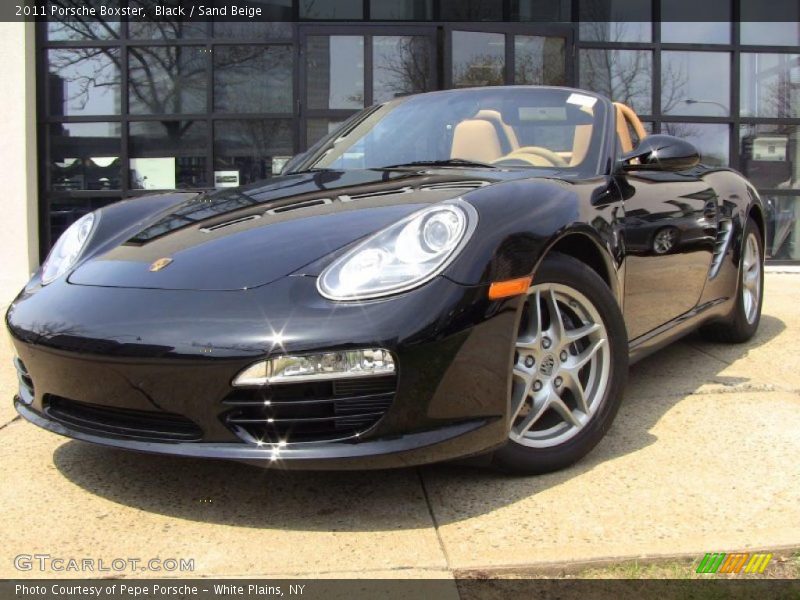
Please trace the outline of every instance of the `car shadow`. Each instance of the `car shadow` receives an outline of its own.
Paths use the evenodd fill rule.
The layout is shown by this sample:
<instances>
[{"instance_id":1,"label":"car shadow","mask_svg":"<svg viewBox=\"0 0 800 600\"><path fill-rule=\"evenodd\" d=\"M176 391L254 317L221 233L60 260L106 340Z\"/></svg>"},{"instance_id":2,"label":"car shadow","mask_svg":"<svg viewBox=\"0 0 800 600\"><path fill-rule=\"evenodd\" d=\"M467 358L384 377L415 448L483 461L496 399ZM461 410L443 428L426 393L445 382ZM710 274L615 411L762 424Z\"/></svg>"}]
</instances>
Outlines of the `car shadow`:
<instances>
[{"instance_id":1,"label":"car shadow","mask_svg":"<svg viewBox=\"0 0 800 600\"><path fill-rule=\"evenodd\" d=\"M284 529L310 531L379 531L428 527L431 519L426 505L427 483L443 484L453 498L469 499L463 502L449 501L445 515L435 514L439 525L483 515L583 475L603 462L642 450L658 440L649 430L685 396L708 384L747 385L748 378L721 375L729 364L714 357L714 346L693 335L647 358L631 368L627 396L612 428L596 449L576 465L559 472L537 477L508 476L483 468L458 463L442 464L420 468L379 471L303 472L261 469L238 463L133 453L70 440L58 447L54 454L54 465L65 478L90 493L134 509L192 521L275 530ZM783 333L786 324L775 316L763 315L758 335L751 342L738 346L734 355L726 348L726 360L741 358L750 350Z\"/></svg>"}]
</instances>

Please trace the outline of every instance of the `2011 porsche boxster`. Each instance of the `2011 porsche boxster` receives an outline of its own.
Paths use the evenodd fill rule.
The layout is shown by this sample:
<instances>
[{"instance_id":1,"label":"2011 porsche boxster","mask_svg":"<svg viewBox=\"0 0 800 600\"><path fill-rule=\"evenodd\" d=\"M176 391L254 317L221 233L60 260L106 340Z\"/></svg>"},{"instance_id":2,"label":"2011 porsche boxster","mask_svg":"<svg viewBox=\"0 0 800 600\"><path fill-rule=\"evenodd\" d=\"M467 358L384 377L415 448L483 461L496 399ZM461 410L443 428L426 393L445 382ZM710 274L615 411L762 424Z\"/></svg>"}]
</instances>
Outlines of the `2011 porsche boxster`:
<instances>
[{"instance_id":1,"label":"2011 porsche boxster","mask_svg":"<svg viewBox=\"0 0 800 600\"><path fill-rule=\"evenodd\" d=\"M238 460L268 466L315 469L399 467L475 455L505 470L539 474L569 465L590 451L607 431L620 404L629 364L697 328L718 340L741 342L751 338L759 325L763 288L764 208L753 186L732 169L701 166L696 148L681 139L647 133L633 111L596 94L573 89L523 86L443 91L396 99L364 110L287 165L281 176L245 187L200 193L168 193L119 202L79 218L58 240L43 265L12 304L6 317L16 350L20 387L14 404L24 418L54 432L82 440L140 451Z\"/></svg>"}]
</instances>

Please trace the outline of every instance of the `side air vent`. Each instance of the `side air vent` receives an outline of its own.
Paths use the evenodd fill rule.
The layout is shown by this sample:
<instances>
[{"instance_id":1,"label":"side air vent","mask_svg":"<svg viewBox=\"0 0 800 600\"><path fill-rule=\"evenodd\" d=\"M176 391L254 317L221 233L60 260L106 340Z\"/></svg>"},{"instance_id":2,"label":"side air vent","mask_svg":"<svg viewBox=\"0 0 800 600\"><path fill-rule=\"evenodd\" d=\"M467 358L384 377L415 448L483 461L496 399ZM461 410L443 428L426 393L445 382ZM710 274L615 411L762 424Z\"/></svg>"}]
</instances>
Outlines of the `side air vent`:
<instances>
[{"instance_id":1,"label":"side air vent","mask_svg":"<svg viewBox=\"0 0 800 600\"><path fill-rule=\"evenodd\" d=\"M347 195L341 195L338 197L341 202L349 202L361 199L398 194L408 193L413 191L411 187L405 186L405 187L393 189Z\"/></svg>"},{"instance_id":2,"label":"side air vent","mask_svg":"<svg viewBox=\"0 0 800 600\"><path fill-rule=\"evenodd\" d=\"M733 223L731 219L722 219L719 223L714 248L712 261L709 273L709 279L713 279L719 272L722 262L727 251L732 238L733 228Z\"/></svg>"},{"instance_id":3,"label":"side air vent","mask_svg":"<svg viewBox=\"0 0 800 600\"><path fill-rule=\"evenodd\" d=\"M282 206L266 211L266 215L275 215L295 210L322 205L331 204L332 200L329 198L321 198L317 199L313 199L299 202Z\"/></svg>"},{"instance_id":4,"label":"side air vent","mask_svg":"<svg viewBox=\"0 0 800 600\"><path fill-rule=\"evenodd\" d=\"M261 218L261 214L256 214L254 215L250 215L238 218L221 223L201 228L200 231L206 233L217 231L221 229L241 223L254 220Z\"/></svg>"},{"instance_id":5,"label":"side air vent","mask_svg":"<svg viewBox=\"0 0 800 600\"><path fill-rule=\"evenodd\" d=\"M489 184L487 181L473 180L467 180L463 181L443 182L438 183L420 185L420 190L427 191L450 191L448 190L460 191L480 188Z\"/></svg>"}]
</instances>

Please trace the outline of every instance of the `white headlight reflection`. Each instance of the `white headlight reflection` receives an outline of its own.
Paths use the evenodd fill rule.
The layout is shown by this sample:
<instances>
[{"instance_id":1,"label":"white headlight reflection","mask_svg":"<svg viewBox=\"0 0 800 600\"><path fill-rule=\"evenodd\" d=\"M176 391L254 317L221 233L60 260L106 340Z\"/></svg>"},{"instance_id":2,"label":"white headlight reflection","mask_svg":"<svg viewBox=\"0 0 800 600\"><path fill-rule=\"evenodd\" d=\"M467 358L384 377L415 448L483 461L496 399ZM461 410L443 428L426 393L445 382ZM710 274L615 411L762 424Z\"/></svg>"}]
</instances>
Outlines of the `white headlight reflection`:
<instances>
[{"instance_id":1,"label":"white headlight reflection","mask_svg":"<svg viewBox=\"0 0 800 600\"><path fill-rule=\"evenodd\" d=\"M469 204L459 199L428 207L374 234L340 257L325 269L318 279L318 289L324 297L334 300L353 300L375 298L408 290L423 284L437 275L451 262L466 243L477 225L477 211Z\"/></svg>"}]
</instances>

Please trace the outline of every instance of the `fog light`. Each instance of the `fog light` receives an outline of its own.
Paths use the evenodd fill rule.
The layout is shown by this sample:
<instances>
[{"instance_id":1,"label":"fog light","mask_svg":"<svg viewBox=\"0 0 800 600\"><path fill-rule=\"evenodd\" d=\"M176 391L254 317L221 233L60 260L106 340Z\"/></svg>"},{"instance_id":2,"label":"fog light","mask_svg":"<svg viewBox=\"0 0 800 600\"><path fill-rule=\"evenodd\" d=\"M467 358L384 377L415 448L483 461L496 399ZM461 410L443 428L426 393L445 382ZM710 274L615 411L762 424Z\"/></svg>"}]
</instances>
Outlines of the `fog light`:
<instances>
[{"instance_id":1,"label":"fog light","mask_svg":"<svg viewBox=\"0 0 800 600\"><path fill-rule=\"evenodd\" d=\"M377 348L335 352L282 356L255 363L239 373L233 381L233 386L262 386L270 384L325 380L369 376L392 375L395 371L395 363L388 350Z\"/></svg>"}]
</instances>

